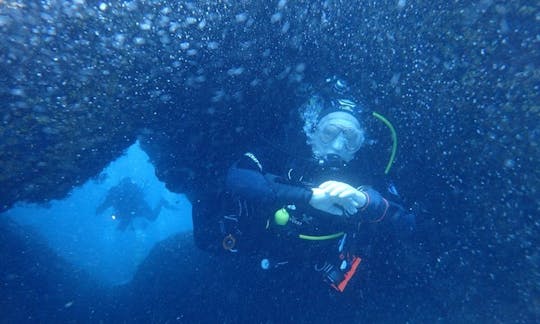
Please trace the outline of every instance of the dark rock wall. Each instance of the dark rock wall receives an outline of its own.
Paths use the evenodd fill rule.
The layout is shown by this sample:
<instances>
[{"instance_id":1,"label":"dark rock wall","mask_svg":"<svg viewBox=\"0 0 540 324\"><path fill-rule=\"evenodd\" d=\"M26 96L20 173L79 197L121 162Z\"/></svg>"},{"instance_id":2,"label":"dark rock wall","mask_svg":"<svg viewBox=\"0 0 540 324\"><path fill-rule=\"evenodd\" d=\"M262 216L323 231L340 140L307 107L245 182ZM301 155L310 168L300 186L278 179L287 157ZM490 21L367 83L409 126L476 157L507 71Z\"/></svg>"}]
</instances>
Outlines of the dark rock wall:
<instances>
[{"instance_id":1,"label":"dark rock wall","mask_svg":"<svg viewBox=\"0 0 540 324\"><path fill-rule=\"evenodd\" d=\"M400 148L392 173L406 200L418 204L420 237L428 258L423 274L441 290L452 290L465 301L445 302L447 310L460 311L487 294L494 297L485 303L487 312L508 301L507 289L518 293L517 306L539 314L538 192L539 90L539 4L529 1L442 1L426 3L415 1L301 1L276 3L240 1L173 3L154 1L119 3L104 7L97 2L70 2L52 1L27 4L10 1L0 2L0 96L2 120L0 127L0 195L4 209L21 200L40 201L66 196L70 189L96 174L139 136L157 167L158 176L174 191L200 192L217 183L234 157L262 137L275 133L304 98L309 84L317 84L323 78L336 73L349 79L368 107L388 115L398 129ZM386 130L375 130L370 135L385 143Z\"/></svg>"}]
</instances>

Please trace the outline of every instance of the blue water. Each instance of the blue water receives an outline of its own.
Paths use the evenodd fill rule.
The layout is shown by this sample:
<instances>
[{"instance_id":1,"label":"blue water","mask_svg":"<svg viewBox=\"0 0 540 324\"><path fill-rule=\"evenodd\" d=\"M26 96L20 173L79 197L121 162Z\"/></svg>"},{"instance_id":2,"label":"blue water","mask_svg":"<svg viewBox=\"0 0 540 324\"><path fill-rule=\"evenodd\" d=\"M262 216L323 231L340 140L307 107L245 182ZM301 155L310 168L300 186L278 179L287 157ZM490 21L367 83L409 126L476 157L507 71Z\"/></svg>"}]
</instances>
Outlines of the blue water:
<instances>
[{"instance_id":1,"label":"blue water","mask_svg":"<svg viewBox=\"0 0 540 324\"><path fill-rule=\"evenodd\" d=\"M0 214L0 322L79 323L331 323L531 323L540 321L540 176L538 165L540 139L539 4L534 1L420 1L400 0L376 1L170 1L142 0L110 2L90 0L5 1L0 1ZM345 78L366 109L384 114L396 127L398 142L396 159L389 176L405 203L417 216L417 232L407 244L383 238L374 245L361 273L344 294L337 294L326 286L308 280L302 272L280 270L272 274L253 268L260 260L216 256L197 249L193 242L190 201L222 184L225 172L238 156L258 143L288 143L284 134L299 130L290 121L309 95L334 74ZM117 230L120 217L114 207L95 213L109 191L129 176L144 194L138 201L152 210L163 203L156 220L136 216L125 231ZM388 130L377 120L365 118L368 144L362 152L380 170L384 170L392 142Z\"/></svg>"},{"instance_id":2,"label":"blue water","mask_svg":"<svg viewBox=\"0 0 540 324\"><path fill-rule=\"evenodd\" d=\"M135 143L126 151L125 155L112 162L97 176L101 181L91 180L79 187L74 188L67 198L60 200L53 200L45 206L32 204L20 204L2 215L16 223L32 229L45 239L48 245L53 252L75 266L78 270L86 272L99 282L110 286L124 284L132 279L138 266L148 255L155 244L175 234L192 230L191 217L191 205L184 195L171 193L156 177L154 167L148 162L148 157L140 148L139 144ZM155 221L150 222L143 218L135 218L132 230L120 231L116 229L118 220L113 219L115 209L109 208L102 214L96 214L96 208L104 198L110 188L125 177L130 177L135 183L143 188L145 199L150 205L156 205L161 198L170 202L170 208L163 208Z\"/></svg>"}]
</instances>

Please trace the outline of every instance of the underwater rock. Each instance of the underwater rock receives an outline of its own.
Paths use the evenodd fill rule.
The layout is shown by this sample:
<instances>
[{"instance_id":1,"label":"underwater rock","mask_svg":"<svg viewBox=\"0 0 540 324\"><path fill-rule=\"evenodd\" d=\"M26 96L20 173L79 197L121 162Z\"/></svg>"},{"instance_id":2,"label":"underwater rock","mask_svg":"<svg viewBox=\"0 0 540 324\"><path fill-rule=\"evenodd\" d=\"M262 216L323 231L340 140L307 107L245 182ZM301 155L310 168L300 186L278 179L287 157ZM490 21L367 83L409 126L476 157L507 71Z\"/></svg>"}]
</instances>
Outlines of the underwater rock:
<instances>
[{"instance_id":1,"label":"underwater rock","mask_svg":"<svg viewBox=\"0 0 540 324\"><path fill-rule=\"evenodd\" d=\"M507 321L519 311L499 310L510 294L491 291L492 277L519 294L514 307L539 314L538 307L527 303L538 291L538 267L532 266L540 230L538 225L540 172L538 168L539 98L538 6L522 1L498 4L486 0L472 5L468 2L411 3L406 1L350 2L280 2L277 7L266 3L225 1L180 3L161 1L99 4L94 1L55 1L24 4L5 0L0 6L0 101L3 105L0 129L0 209L5 210L18 201L42 202L67 195L71 188L98 174L102 168L142 135L142 145L156 165L158 177L172 190L186 193L191 197L219 185L227 167L243 151L279 130L294 109L306 99L304 89L331 75L343 75L367 106L388 116L398 128L400 147L392 175L407 201L419 202L425 212L420 218L425 242L433 256L429 275L438 280L447 313L470 314L460 321ZM439 266L437 259L459 261L452 251L467 251L465 266L486 266L490 271L473 272L466 278L446 274L446 264ZM381 127L371 124L369 136L387 145L387 132ZM481 298L489 295L492 299L484 301L483 316L474 311ZM448 294L455 280L462 280L456 294ZM504 263L498 256L514 255L516 262ZM421 321L442 320L419 317Z\"/></svg>"}]
</instances>

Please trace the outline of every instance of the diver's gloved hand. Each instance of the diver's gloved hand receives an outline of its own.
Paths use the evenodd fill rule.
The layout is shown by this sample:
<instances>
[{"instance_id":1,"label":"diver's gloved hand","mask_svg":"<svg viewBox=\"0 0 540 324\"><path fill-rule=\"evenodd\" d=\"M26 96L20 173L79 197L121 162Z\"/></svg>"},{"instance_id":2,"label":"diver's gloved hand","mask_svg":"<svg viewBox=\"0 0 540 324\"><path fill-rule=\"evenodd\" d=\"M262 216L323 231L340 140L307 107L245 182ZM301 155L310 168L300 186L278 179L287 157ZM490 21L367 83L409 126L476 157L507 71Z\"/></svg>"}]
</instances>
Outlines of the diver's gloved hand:
<instances>
[{"instance_id":1,"label":"diver's gloved hand","mask_svg":"<svg viewBox=\"0 0 540 324\"><path fill-rule=\"evenodd\" d=\"M327 181L323 183L318 187L327 192L330 196L335 198L338 203L344 207L351 205L355 208L363 208L367 201L364 193L358 190L350 185L346 183L335 181ZM357 210L353 212L348 212L353 215Z\"/></svg>"},{"instance_id":2,"label":"diver's gloved hand","mask_svg":"<svg viewBox=\"0 0 540 324\"><path fill-rule=\"evenodd\" d=\"M351 186L345 183L334 181L328 181L317 187L312 189L313 194L309 204L314 208L336 215L343 215L344 212L350 215L357 213L359 208L366 204L366 198L364 194Z\"/></svg>"},{"instance_id":3,"label":"diver's gloved hand","mask_svg":"<svg viewBox=\"0 0 540 324\"><path fill-rule=\"evenodd\" d=\"M325 190L318 188L312 188L312 195L309 204L314 208L324 212L339 216L343 214L343 208L339 208L341 207L335 203L335 199L329 196Z\"/></svg>"}]
</instances>

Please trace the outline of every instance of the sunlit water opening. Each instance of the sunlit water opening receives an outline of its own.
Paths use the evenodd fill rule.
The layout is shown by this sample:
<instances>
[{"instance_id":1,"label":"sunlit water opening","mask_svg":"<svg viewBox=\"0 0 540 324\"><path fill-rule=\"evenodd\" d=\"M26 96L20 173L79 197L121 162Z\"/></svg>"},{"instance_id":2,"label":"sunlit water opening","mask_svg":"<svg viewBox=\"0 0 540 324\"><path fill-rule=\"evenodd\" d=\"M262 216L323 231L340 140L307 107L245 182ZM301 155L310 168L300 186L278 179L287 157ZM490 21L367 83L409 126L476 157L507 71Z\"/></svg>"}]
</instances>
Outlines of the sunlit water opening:
<instances>
[{"instance_id":1,"label":"sunlit water opening","mask_svg":"<svg viewBox=\"0 0 540 324\"><path fill-rule=\"evenodd\" d=\"M46 205L26 204L19 204L3 214L23 226L32 228L43 236L52 250L64 259L107 285L123 284L131 280L138 266L145 258L155 244L177 233L192 230L191 205L185 196L168 191L163 183L156 178L154 168L145 152L140 147L138 142L130 147L123 156L112 162L103 170L99 176L74 189L69 196L62 200L55 200ZM111 198L111 193L127 179L137 189L135 193L129 190L122 192ZM119 224L123 216L118 212L130 211L131 221L123 229ZM147 210L132 207L140 204L147 206ZM151 217L146 217L149 210L156 213ZM136 194L140 195L138 200Z\"/></svg>"}]
</instances>

